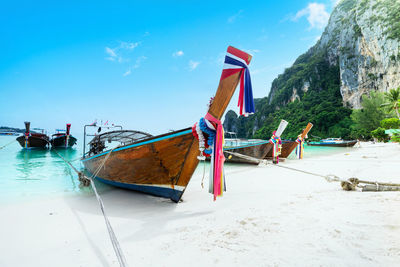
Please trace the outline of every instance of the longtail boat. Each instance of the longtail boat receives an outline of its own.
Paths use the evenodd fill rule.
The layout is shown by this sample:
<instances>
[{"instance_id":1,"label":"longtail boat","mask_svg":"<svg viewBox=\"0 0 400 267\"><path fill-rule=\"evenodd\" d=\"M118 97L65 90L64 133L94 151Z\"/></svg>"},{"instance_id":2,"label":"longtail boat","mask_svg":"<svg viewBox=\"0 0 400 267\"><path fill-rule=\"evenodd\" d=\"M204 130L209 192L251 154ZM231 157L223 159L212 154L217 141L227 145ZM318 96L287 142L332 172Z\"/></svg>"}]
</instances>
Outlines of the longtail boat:
<instances>
[{"instance_id":1,"label":"longtail boat","mask_svg":"<svg viewBox=\"0 0 400 267\"><path fill-rule=\"evenodd\" d=\"M263 159L267 154L272 147L268 140L254 140L250 139L246 140L233 141L227 140L226 143L227 145L223 148L226 162L239 163L253 164L257 165L258 163L253 160L249 160L244 157L239 157L229 153L230 152L238 153L247 156L258 159Z\"/></svg>"},{"instance_id":2,"label":"longtail boat","mask_svg":"<svg viewBox=\"0 0 400 267\"><path fill-rule=\"evenodd\" d=\"M90 144L91 148L81 159L87 171L100 181L115 186L134 190L153 195L168 198L175 202L179 202L199 162L199 141L194 136L192 127L171 132L156 136L150 136L142 132L132 131L125 133L121 130L115 131L101 138L95 136ZM247 66L251 59L251 55L229 46L223 73L215 96L210 104L206 118L212 116L216 120L220 120L226 109L239 82L243 83L243 78L248 76ZM243 68L230 69L226 67L229 53L234 55L228 60L238 57L241 65L246 64ZM113 149L105 150L105 142L111 142L118 140L120 144ZM86 145L84 139L84 150ZM248 77L246 82L250 82Z\"/></svg>"},{"instance_id":3,"label":"longtail boat","mask_svg":"<svg viewBox=\"0 0 400 267\"><path fill-rule=\"evenodd\" d=\"M67 148L71 147L76 144L77 140L77 139L70 134L71 123L66 125L66 130L57 130L57 133L53 134L51 139L50 142L52 146L52 147L63 148Z\"/></svg>"},{"instance_id":4,"label":"longtail boat","mask_svg":"<svg viewBox=\"0 0 400 267\"><path fill-rule=\"evenodd\" d=\"M344 140L340 138L329 138L325 139L320 140L322 141L316 142L308 142L307 145L312 146L322 146L341 147L352 147L359 141L355 140Z\"/></svg>"},{"instance_id":5,"label":"longtail boat","mask_svg":"<svg viewBox=\"0 0 400 267\"><path fill-rule=\"evenodd\" d=\"M42 132L43 133L31 132L30 129L30 122L25 122L25 131L24 135L20 136L16 139L22 147L26 149L35 148L46 148L49 142L49 138L45 133L44 135L44 130L41 129L35 129L37 130L41 130Z\"/></svg>"},{"instance_id":6,"label":"longtail boat","mask_svg":"<svg viewBox=\"0 0 400 267\"><path fill-rule=\"evenodd\" d=\"M286 140L282 140L282 145L281 152L279 156L282 160L288 157L296 148L299 144L303 145L304 143L304 139L308 133L311 129L313 125L312 123L308 123L306 127L299 136L297 140L295 141ZM268 159L272 159L272 152L270 151L265 158ZM300 150L300 146L299 148L299 157L302 157L302 153Z\"/></svg>"}]
</instances>

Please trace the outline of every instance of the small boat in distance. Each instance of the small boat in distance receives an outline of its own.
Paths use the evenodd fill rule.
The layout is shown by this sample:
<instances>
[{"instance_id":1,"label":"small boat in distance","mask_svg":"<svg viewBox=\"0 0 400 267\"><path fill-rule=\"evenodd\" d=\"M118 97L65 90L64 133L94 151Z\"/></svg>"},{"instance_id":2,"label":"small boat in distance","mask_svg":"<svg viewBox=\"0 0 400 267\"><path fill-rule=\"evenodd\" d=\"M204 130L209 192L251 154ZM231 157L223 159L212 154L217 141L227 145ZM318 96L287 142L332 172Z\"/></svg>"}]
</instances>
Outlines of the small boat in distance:
<instances>
[{"instance_id":1,"label":"small boat in distance","mask_svg":"<svg viewBox=\"0 0 400 267\"><path fill-rule=\"evenodd\" d=\"M21 135L17 132L7 131L0 131L0 136L18 136Z\"/></svg>"},{"instance_id":2,"label":"small boat in distance","mask_svg":"<svg viewBox=\"0 0 400 267\"><path fill-rule=\"evenodd\" d=\"M342 147L352 147L359 141L355 140L344 140L340 138L328 138L326 139L322 139L318 142L308 142L307 145L312 146L323 146Z\"/></svg>"},{"instance_id":3,"label":"small boat in distance","mask_svg":"<svg viewBox=\"0 0 400 267\"><path fill-rule=\"evenodd\" d=\"M22 147L26 149L35 148L47 148L47 146L49 142L49 137L45 134L43 129L36 128L33 130L38 130L42 132L40 133L34 132L30 132L30 122L25 122L25 131L24 135L20 136L16 139Z\"/></svg>"},{"instance_id":4,"label":"small boat in distance","mask_svg":"<svg viewBox=\"0 0 400 267\"><path fill-rule=\"evenodd\" d=\"M50 141L52 147L63 148L69 148L76 144L77 140L76 138L71 135L70 134L71 123L66 125L66 130L59 129L55 130L57 131L57 133L52 135L52 139Z\"/></svg>"}]
</instances>

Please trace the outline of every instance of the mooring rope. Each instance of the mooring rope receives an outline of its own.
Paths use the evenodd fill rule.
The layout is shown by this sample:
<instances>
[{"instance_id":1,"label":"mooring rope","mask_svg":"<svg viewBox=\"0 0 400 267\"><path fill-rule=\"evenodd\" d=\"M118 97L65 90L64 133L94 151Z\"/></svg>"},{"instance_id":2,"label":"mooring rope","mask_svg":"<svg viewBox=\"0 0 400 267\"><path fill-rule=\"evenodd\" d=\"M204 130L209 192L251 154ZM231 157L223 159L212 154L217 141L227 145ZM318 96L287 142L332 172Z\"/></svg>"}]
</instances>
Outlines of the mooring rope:
<instances>
[{"instance_id":1,"label":"mooring rope","mask_svg":"<svg viewBox=\"0 0 400 267\"><path fill-rule=\"evenodd\" d=\"M100 205L101 210L107 227L112 244L120 265L121 267L125 267L128 266L126 262L126 260L119 243L117 238L109 221L107 216L106 215L103 202L97 191L96 187L93 181L93 180L104 166L106 161L108 160L113 150L113 148L106 156L91 177L84 176L89 179L93 190Z\"/></svg>"},{"instance_id":2,"label":"mooring rope","mask_svg":"<svg viewBox=\"0 0 400 267\"><path fill-rule=\"evenodd\" d=\"M9 145L17 141L18 140L14 140L8 143L3 146L0 147L0 149L3 149Z\"/></svg>"},{"instance_id":3,"label":"mooring rope","mask_svg":"<svg viewBox=\"0 0 400 267\"><path fill-rule=\"evenodd\" d=\"M315 176L324 178L327 182L340 182L343 189L346 190L355 190L355 187L358 187L362 189L367 189L367 186L360 185L360 183L375 185L377 192L380 188L379 186L393 187L385 191L392 191L396 190L396 191L400 190L400 184L388 183L373 182L364 180L360 180L357 178L350 178L347 180L342 179L334 174L324 175L320 174L302 170L291 167L274 164L269 163L265 160L258 159L253 157L234 152L224 151L229 154L246 159L254 161L257 161L266 165L270 165L282 168Z\"/></svg>"},{"instance_id":4,"label":"mooring rope","mask_svg":"<svg viewBox=\"0 0 400 267\"><path fill-rule=\"evenodd\" d=\"M54 147L53 150L57 155L75 171L78 175L80 181L82 182L86 179L90 181L90 184L95 194L97 200L99 204L104 218L113 247L118 260L121 267L127 267L128 265L117 238L105 211L104 204L100 196L97 191L93 178L95 178L103 167L105 163L111 155L112 149L103 160L99 167L96 170L91 177L86 176L86 175L79 171L68 161L63 157L61 155ZM49 144L51 143L47 140L46 140Z\"/></svg>"}]
</instances>

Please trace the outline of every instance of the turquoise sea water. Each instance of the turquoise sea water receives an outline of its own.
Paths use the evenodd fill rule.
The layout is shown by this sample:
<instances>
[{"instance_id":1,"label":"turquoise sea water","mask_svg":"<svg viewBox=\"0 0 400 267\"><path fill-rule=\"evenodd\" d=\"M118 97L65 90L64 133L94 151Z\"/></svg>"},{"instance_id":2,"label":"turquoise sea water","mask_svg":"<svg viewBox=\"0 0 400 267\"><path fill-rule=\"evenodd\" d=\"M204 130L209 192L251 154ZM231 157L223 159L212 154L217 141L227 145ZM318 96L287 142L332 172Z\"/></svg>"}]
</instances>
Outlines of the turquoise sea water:
<instances>
[{"instance_id":1,"label":"turquoise sea water","mask_svg":"<svg viewBox=\"0 0 400 267\"><path fill-rule=\"evenodd\" d=\"M0 202L11 200L44 196L52 194L86 194L91 192L88 188L80 188L76 173L68 166L64 162L53 150L47 149L32 149L28 150L22 149L18 142L14 142L0 150ZM70 160L77 169L81 169L81 164L79 160L81 156L81 144L79 141L78 145L71 149L58 149L57 151L68 160ZM0 136L0 147L15 140L16 136Z\"/></svg>"},{"instance_id":2,"label":"turquoise sea water","mask_svg":"<svg viewBox=\"0 0 400 267\"><path fill-rule=\"evenodd\" d=\"M0 151L0 202L8 201L18 199L22 200L26 198L65 194L91 194L90 188L80 188L76 173L58 157L56 153L50 149L43 150L39 149L23 150L17 142L14 142ZM58 149L57 151L65 158L70 161L78 170L84 168L79 160L82 155L82 138L78 138L78 144L71 149ZM309 147L305 146L305 157L316 157L349 151L354 148L316 147ZM15 140L16 136L0 136L0 147ZM96 183L99 191L112 190L110 186L97 182ZM231 164L227 164L226 168L234 168L235 166ZM295 158L295 154L291 153L290 158Z\"/></svg>"}]
</instances>

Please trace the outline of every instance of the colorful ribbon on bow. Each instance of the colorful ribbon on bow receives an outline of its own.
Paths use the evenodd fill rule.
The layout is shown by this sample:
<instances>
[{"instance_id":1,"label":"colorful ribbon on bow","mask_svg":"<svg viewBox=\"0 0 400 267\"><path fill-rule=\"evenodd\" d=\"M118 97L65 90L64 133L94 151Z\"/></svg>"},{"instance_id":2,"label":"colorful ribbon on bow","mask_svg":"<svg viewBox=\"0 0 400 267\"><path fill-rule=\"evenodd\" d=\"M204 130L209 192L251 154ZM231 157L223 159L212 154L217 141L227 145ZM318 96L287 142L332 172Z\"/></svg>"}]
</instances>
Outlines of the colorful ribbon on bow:
<instances>
[{"instance_id":1,"label":"colorful ribbon on bow","mask_svg":"<svg viewBox=\"0 0 400 267\"><path fill-rule=\"evenodd\" d=\"M212 115L208 113L205 117L200 119L200 122L195 124L192 128L193 135L199 140L199 149L202 155L197 158L204 161L204 156L211 156L210 177L209 188L209 192L214 195L214 201L218 196L222 196L224 190L226 191L225 187L224 174L223 167L225 159L223 152L224 140L224 132L223 127L221 121L212 116Z\"/></svg>"},{"instance_id":2,"label":"colorful ribbon on bow","mask_svg":"<svg viewBox=\"0 0 400 267\"><path fill-rule=\"evenodd\" d=\"M272 153L274 163L279 163L279 155L281 154L281 150L282 142L280 137L278 136L276 136L276 131L274 131L272 136L270 140L270 143L273 144Z\"/></svg>"},{"instance_id":3,"label":"colorful ribbon on bow","mask_svg":"<svg viewBox=\"0 0 400 267\"><path fill-rule=\"evenodd\" d=\"M25 133L25 142L24 147L27 148L28 148L29 144L29 139L30 133L28 132L29 133Z\"/></svg>"},{"instance_id":4,"label":"colorful ribbon on bow","mask_svg":"<svg viewBox=\"0 0 400 267\"><path fill-rule=\"evenodd\" d=\"M304 140L301 136L300 134L296 140L296 141L298 144L296 147L296 154L298 159L302 159L303 158L304 150Z\"/></svg>"},{"instance_id":5,"label":"colorful ribbon on bow","mask_svg":"<svg viewBox=\"0 0 400 267\"><path fill-rule=\"evenodd\" d=\"M223 167L225 159L223 152L224 140L224 132L223 127L221 121L216 119L208 112L205 117L205 121L209 127L209 122L213 126L216 132L214 139L212 152L211 157L211 161L209 191L211 193L214 195L214 202L218 196L222 196L225 189L224 174Z\"/></svg>"},{"instance_id":6,"label":"colorful ribbon on bow","mask_svg":"<svg viewBox=\"0 0 400 267\"><path fill-rule=\"evenodd\" d=\"M228 48L224 63L224 68L221 76L221 80L222 80L242 70L243 70L240 77L240 88L239 95L238 106L240 110L240 115L249 116L247 115L252 114L255 112L251 81L250 74L248 67L250 60L250 56L246 53L235 48L230 46Z\"/></svg>"}]
</instances>

